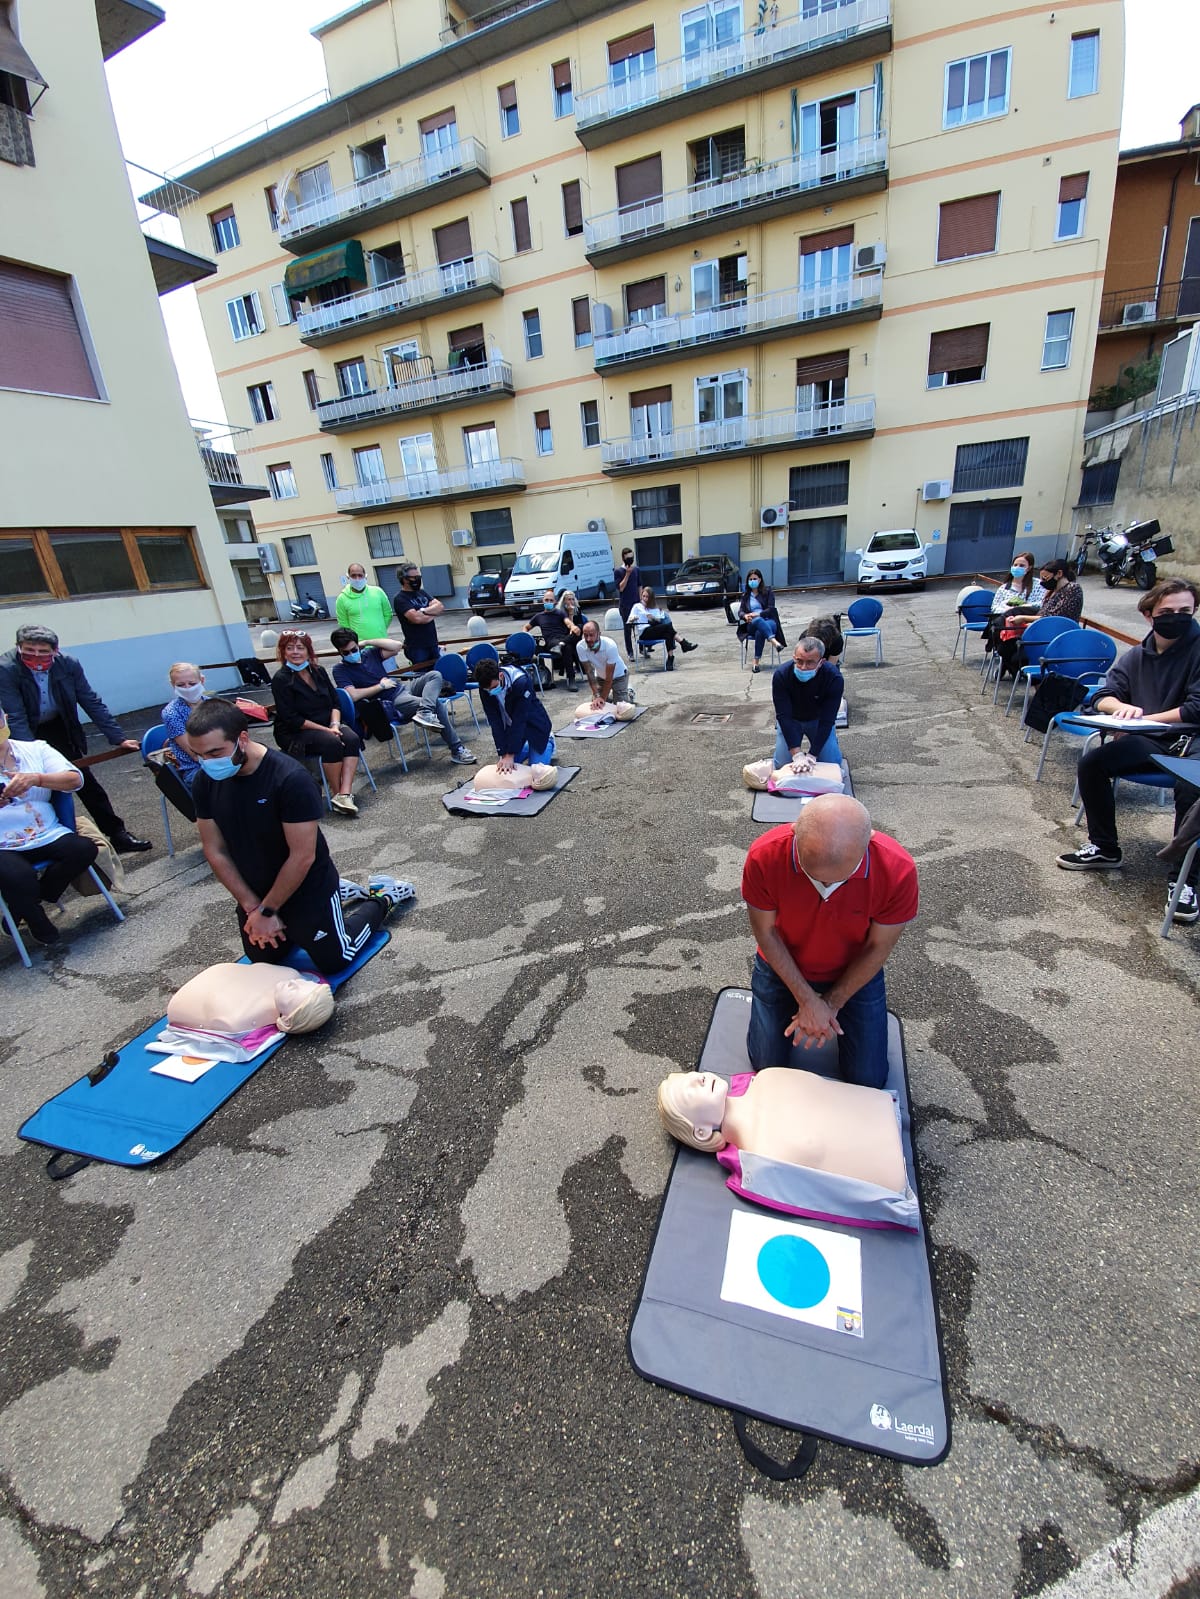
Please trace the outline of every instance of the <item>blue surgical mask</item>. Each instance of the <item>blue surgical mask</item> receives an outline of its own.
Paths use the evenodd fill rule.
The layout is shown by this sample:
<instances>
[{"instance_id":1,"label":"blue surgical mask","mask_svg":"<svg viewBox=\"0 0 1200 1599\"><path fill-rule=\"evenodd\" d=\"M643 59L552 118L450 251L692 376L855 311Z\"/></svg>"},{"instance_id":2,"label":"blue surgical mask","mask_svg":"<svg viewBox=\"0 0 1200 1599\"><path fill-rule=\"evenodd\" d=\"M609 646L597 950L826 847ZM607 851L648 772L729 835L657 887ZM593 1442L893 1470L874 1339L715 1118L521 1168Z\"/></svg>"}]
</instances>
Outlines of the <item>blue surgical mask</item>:
<instances>
[{"instance_id":1,"label":"blue surgical mask","mask_svg":"<svg viewBox=\"0 0 1200 1599\"><path fill-rule=\"evenodd\" d=\"M1023 579L1026 575L1027 570L1024 566L1014 565L1010 567L1010 574L1018 580Z\"/></svg>"},{"instance_id":2,"label":"blue surgical mask","mask_svg":"<svg viewBox=\"0 0 1200 1599\"><path fill-rule=\"evenodd\" d=\"M353 579L349 579L349 587L356 592L361 592L367 587L365 578Z\"/></svg>"},{"instance_id":3,"label":"blue surgical mask","mask_svg":"<svg viewBox=\"0 0 1200 1599\"><path fill-rule=\"evenodd\" d=\"M555 601L543 601L543 609L548 612L555 609Z\"/></svg>"},{"instance_id":4,"label":"blue surgical mask","mask_svg":"<svg viewBox=\"0 0 1200 1599\"><path fill-rule=\"evenodd\" d=\"M295 663L291 661L286 662L287 667L294 672L302 672L308 669L309 663L307 660L302 663Z\"/></svg>"},{"instance_id":5,"label":"blue surgical mask","mask_svg":"<svg viewBox=\"0 0 1200 1599\"><path fill-rule=\"evenodd\" d=\"M801 682L807 682L813 679L817 673L817 669L802 669L794 665L793 670L795 678Z\"/></svg>"},{"instance_id":6,"label":"blue surgical mask","mask_svg":"<svg viewBox=\"0 0 1200 1599\"><path fill-rule=\"evenodd\" d=\"M232 756L201 758L199 763L205 774L214 780L221 781L235 776L245 762L245 753L237 748Z\"/></svg>"},{"instance_id":7,"label":"blue surgical mask","mask_svg":"<svg viewBox=\"0 0 1200 1599\"><path fill-rule=\"evenodd\" d=\"M752 578L748 580L748 587L753 590L758 588L760 580L757 578Z\"/></svg>"},{"instance_id":8,"label":"blue surgical mask","mask_svg":"<svg viewBox=\"0 0 1200 1599\"><path fill-rule=\"evenodd\" d=\"M504 684L501 682L486 690L487 693L496 699L502 698L504 694Z\"/></svg>"},{"instance_id":9,"label":"blue surgical mask","mask_svg":"<svg viewBox=\"0 0 1200 1599\"><path fill-rule=\"evenodd\" d=\"M361 662L362 656L361 650L354 650L356 651L344 653L341 660L353 664L357 664Z\"/></svg>"}]
</instances>

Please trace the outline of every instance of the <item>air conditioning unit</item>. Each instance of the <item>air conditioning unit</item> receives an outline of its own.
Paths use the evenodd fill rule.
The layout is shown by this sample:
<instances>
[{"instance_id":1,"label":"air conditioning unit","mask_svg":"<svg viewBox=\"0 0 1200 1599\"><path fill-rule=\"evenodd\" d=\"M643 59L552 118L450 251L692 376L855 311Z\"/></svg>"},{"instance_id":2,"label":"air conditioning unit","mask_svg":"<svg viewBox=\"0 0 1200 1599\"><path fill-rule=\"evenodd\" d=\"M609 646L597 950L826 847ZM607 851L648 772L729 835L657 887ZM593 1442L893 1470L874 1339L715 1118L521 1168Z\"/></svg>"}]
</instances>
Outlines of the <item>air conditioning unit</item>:
<instances>
[{"instance_id":1,"label":"air conditioning unit","mask_svg":"<svg viewBox=\"0 0 1200 1599\"><path fill-rule=\"evenodd\" d=\"M922 486L921 495L923 502L943 501L950 497L952 490L952 480L926 480Z\"/></svg>"},{"instance_id":2,"label":"air conditioning unit","mask_svg":"<svg viewBox=\"0 0 1200 1599\"><path fill-rule=\"evenodd\" d=\"M586 531L590 533L595 533L602 534L607 532L606 521L602 518L590 518L586 524Z\"/></svg>"},{"instance_id":3,"label":"air conditioning unit","mask_svg":"<svg viewBox=\"0 0 1200 1599\"><path fill-rule=\"evenodd\" d=\"M786 502L781 504L763 507L760 510L759 528L773 528L777 529L787 525L789 516L789 506Z\"/></svg>"},{"instance_id":4,"label":"air conditioning unit","mask_svg":"<svg viewBox=\"0 0 1200 1599\"><path fill-rule=\"evenodd\" d=\"M880 268L885 265L887 253L885 245L879 244L859 246L855 252L855 271L865 271Z\"/></svg>"},{"instance_id":5,"label":"air conditioning unit","mask_svg":"<svg viewBox=\"0 0 1200 1599\"><path fill-rule=\"evenodd\" d=\"M472 545L474 541L473 531L468 528L459 528L451 531L450 536L451 544L456 547L464 547Z\"/></svg>"},{"instance_id":6,"label":"air conditioning unit","mask_svg":"<svg viewBox=\"0 0 1200 1599\"><path fill-rule=\"evenodd\" d=\"M1155 320L1157 308L1156 301L1127 303L1122 309L1122 325L1142 323Z\"/></svg>"},{"instance_id":7,"label":"air conditioning unit","mask_svg":"<svg viewBox=\"0 0 1200 1599\"><path fill-rule=\"evenodd\" d=\"M257 550L260 569L264 574L277 574L281 572L282 568L277 546L273 543L258 543Z\"/></svg>"}]
</instances>

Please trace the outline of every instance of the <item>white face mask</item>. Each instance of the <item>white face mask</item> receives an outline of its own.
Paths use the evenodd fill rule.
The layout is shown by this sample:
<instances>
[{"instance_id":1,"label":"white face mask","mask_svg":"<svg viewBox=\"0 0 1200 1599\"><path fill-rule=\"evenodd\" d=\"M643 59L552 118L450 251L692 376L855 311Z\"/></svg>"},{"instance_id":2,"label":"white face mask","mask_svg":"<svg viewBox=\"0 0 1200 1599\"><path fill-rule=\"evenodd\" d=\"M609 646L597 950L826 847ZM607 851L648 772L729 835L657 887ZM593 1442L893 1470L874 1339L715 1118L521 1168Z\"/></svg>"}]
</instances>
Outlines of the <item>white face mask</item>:
<instances>
[{"instance_id":1,"label":"white face mask","mask_svg":"<svg viewBox=\"0 0 1200 1599\"><path fill-rule=\"evenodd\" d=\"M362 592L367 587L365 578L349 578L349 587L356 592Z\"/></svg>"},{"instance_id":2,"label":"white face mask","mask_svg":"<svg viewBox=\"0 0 1200 1599\"><path fill-rule=\"evenodd\" d=\"M189 705L194 705L200 702L204 695L204 689L202 683L193 685L176 685L175 690L175 695Z\"/></svg>"}]
</instances>

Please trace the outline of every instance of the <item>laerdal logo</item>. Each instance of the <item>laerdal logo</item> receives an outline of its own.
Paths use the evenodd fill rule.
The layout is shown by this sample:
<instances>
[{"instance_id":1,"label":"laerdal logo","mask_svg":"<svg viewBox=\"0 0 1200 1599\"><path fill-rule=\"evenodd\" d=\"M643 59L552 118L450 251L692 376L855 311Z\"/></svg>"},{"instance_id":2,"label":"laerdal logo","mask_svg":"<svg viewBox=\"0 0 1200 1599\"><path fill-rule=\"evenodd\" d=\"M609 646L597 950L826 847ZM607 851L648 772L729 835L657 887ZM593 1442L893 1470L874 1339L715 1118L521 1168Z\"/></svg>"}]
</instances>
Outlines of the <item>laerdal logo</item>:
<instances>
[{"instance_id":1,"label":"laerdal logo","mask_svg":"<svg viewBox=\"0 0 1200 1599\"><path fill-rule=\"evenodd\" d=\"M131 1147L129 1154L140 1158L145 1161L151 1161L159 1158L161 1152L147 1149L143 1144L139 1143Z\"/></svg>"},{"instance_id":2,"label":"laerdal logo","mask_svg":"<svg viewBox=\"0 0 1200 1599\"><path fill-rule=\"evenodd\" d=\"M869 1418L873 1426L881 1430L890 1430L909 1441L923 1444L933 1447L936 1441L933 1428L926 1424L906 1422L892 1415L882 1404L873 1404L870 1410Z\"/></svg>"}]
</instances>

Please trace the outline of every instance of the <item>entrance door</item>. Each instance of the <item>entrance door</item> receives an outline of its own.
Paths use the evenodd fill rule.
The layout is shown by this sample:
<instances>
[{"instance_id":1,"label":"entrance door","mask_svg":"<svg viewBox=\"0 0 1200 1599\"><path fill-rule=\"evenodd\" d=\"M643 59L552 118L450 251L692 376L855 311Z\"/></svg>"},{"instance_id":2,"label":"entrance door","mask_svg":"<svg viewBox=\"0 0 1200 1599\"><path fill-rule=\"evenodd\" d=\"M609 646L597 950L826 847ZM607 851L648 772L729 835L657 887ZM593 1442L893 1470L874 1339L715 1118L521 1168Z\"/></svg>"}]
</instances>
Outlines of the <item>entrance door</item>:
<instances>
[{"instance_id":1,"label":"entrance door","mask_svg":"<svg viewBox=\"0 0 1200 1599\"><path fill-rule=\"evenodd\" d=\"M292 574L298 601L303 604L314 598L322 606L327 608L327 599L320 574L316 572Z\"/></svg>"},{"instance_id":2,"label":"entrance door","mask_svg":"<svg viewBox=\"0 0 1200 1599\"><path fill-rule=\"evenodd\" d=\"M788 585L793 586L842 581L847 520L844 516L791 521L789 528L788 553Z\"/></svg>"},{"instance_id":3,"label":"entrance door","mask_svg":"<svg viewBox=\"0 0 1200 1599\"><path fill-rule=\"evenodd\" d=\"M743 370L696 379L695 413L701 449L715 449L736 447L745 444L745 401L747 373Z\"/></svg>"},{"instance_id":4,"label":"entrance door","mask_svg":"<svg viewBox=\"0 0 1200 1599\"><path fill-rule=\"evenodd\" d=\"M1200 217L1191 217L1189 226L1182 271L1178 307L1178 315L1194 315L1200 313Z\"/></svg>"},{"instance_id":5,"label":"entrance door","mask_svg":"<svg viewBox=\"0 0 1200 1599\"><path fill-rule=\"evenodd\" d=\"M672 577L682 561L682 534L635 536L634 547L642 584L651 586L659 596L663 595L667 581Z\"/></svg>"},{"instance_id":6,"label":"entrance door","mask_svg":"<svg viewBox=\"0 0 1200 1599\"><path fill-rule=\"evenodd\" d=\"M998 573L1007 571L1012 559L1021 500L961 502L952 506L949 514L944 571L948 574Z\"/></svg>"},{"instance_id":7,"label":"entrance door","mask_svg":"<svg viewBox=\"0 0 1200 1599\"><path fill-rule=\"evenodd\" d=\"M399 438L399 447L403 471L408 492L414 495L434 492L437 486L437 462L432 433Z\"/></svg>"}]
</instances>

